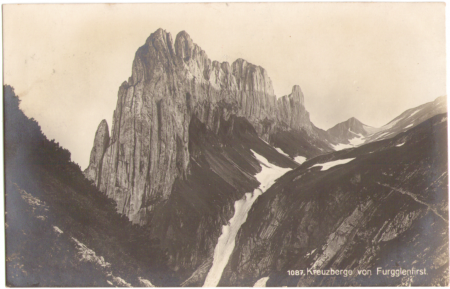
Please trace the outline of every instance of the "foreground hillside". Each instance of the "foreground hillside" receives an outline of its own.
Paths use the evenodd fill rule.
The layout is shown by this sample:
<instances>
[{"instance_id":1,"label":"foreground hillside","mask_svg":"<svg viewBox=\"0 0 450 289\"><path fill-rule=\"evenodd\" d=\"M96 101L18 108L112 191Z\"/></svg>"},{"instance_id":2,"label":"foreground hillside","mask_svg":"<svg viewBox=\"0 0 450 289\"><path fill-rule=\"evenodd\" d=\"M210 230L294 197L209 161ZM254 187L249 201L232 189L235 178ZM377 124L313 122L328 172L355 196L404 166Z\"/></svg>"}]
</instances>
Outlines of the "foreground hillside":
<instances>
[{"instance_id":1,"label":"foreground hillside","mask_svg":"<svg viewBox=\"0 0 450 289\"><path fill-rule=\"evenodd\" d=\"M392 138L313 158L282 177L263 195L256 201L238 236L237 245L219 284L226 286L252 286L258 280L258 285L277 286L385 286L406 285L423 286L427 285L448 286L448 200L447 115L441 114L425 121L415 127ZM350 276L328 276L307 274L307 269L324 270L347 270L354 273ZM376 274L379 267L384 270L401 269L420 269L416 276ZM372 275L358 275L358 270L370 270ZM295 270L304 270L304 275L297 274Z\"/></svg>"},{"instance_id":2,"label":"foreground hillside","mask_svg":"<svg viewBox=\"0 0 450 289\"><path fill-rule=\"evenodd\" d=\"M149 229L132 225L125 216L119 215L116 211L114 202L101 193L85 179L79 167L70 160L70 153L53 141L49 141L42 133L38 124L33 120L26 117L19 108L19 101L11 87L5 85L4 90L5 124L5 138L6 256L6 281L8 286L144 286L164 284L177 284L177 280L165 265L167 258L158 245L158 241L150 237Z\"/></svg>"}]
</instances>

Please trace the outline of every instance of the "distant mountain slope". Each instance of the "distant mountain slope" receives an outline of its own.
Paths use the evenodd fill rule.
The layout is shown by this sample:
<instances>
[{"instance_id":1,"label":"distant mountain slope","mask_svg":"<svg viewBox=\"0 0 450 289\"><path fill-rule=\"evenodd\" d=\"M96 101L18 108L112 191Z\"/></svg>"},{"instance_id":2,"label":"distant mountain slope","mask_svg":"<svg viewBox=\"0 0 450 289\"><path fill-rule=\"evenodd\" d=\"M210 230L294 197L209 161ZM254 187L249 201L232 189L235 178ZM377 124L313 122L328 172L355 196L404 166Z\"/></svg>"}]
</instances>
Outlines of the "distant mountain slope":
<instances>
[{"instance_id":1,"label":"distant mountain slope","mask_svg":"<svg viewBox=\"0 0 450 289\"><path fill-rule=\"evenodd\" d=\"M344 122L338 124L327 131L332 146L335 150L339 150L358 146L362 144L394 137L399 133L409 129L436 115L447 112L447 96L441 96L432 102L426 103L420 106L407 110L382 127L376 128L365 125L355 118L351 118Z\"/></svg>"},{"instance_id":2,"label":"distant mountain slope","mask_svg":"<svg viewBox=\"0 0 450 289\"><path fill-rule=\"evenodd\" d=\"M392 138L313 158L282 177L263 195L256 201L238 235L236 247L219 284L223 286L252 286L258 280L270 286L408 286L448 286L449 271L448 237L448 191L447 114L439 114ZM379 267L383 269L420 269L422 273L414 276L391 277L376 273ZM345 269L353 272L353 276L314 276L306 274L307 268L316 270ZM357 275L357 270L371 270L372 276ZM296 270L306 270L304 276L294 275ZM294 274L289 275L291 269Z\"/></svg>"},{"instance_id":3,"label":"distant mountain slope","mask_svg":"<svg viewBox=\"0 0 450 289\"><path fill-rule=\"evenodd\" d=\"M157 285L168 284L177 285L176 278L166 265L167 259L156 239L151 236L149 229L131 225L127 218L117 213L114 202L106 197L85 179L78 165L70 161L70 153L53 141L47 139L36 122L27 118L19 108L19 101L10 86L4 86L5 128L5 216L6 238L6 286L76 286L142 286L153 282Z\"/></svg>"},{"instance_id":4,"label":"distant mountain slope","mask_svg":"<svg viewBox=\"0 0 450 289\"><path fill-rule=\"evenodd\" d=\"M370 134L366 128L369 127L365 125L355 118L353 117L346 121L342 122L327 130L327 132L334 143L339 144L333 146L337 151L340 147L339 146L345 147L350 146L355 146L363 143L363 138Z\"/></svg>"},{"instance_id":5,"label":"distant mountain slope","mask_svg":"<svg viewBox=\"0 0 450 289\"><path fill-rule=\"evenodd\" d=\"M426 103L417 107L408 110L398 116L391 121L387 124L378 129L373 133L366 139L366 143L371 142L393 137L399 133L407 130L411 128L436 115L447 112L447 96L442 96L437 98L432 102Z\"/></svg>"}]
</instances>

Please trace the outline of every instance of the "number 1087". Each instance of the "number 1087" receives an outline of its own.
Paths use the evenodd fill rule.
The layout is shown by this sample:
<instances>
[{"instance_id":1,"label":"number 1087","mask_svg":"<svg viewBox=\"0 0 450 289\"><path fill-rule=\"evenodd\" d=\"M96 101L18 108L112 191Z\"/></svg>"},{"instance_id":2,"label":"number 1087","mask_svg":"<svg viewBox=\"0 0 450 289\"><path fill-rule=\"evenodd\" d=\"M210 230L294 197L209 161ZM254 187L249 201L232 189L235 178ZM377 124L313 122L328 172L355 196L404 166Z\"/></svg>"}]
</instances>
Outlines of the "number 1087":
<instances>
[{"instance_id":1,"label":"number 1087","mask_svg":"<svg viewBox=\"0 0 450 289\"><path fill-rule=\"evenodd\" d=\"M304 274L303 271L304 270L288 270L287 272L289 276L300 276Z\"/></svg>"}]
</instances>

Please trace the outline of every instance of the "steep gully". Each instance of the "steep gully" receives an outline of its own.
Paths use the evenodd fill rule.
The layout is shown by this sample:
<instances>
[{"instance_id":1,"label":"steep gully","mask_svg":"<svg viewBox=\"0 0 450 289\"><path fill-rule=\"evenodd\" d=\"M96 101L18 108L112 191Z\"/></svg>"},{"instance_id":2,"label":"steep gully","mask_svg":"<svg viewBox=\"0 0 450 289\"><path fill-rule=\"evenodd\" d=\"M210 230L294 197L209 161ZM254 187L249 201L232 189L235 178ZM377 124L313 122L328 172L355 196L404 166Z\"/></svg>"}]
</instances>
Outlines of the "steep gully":
<instances>
[{"instance_id":1,"label":"steep gully","mask_svg":"<svg viewBox=\"0 0 450 289\"><path fill-rule=\"evenodd\" d=\"M254 155L261 164L262 168L261 172L255 175L255 178L260 182L260 186L251 193L250 192L246 193L242 199L236 201L234 205L235 211L234 216L229 220L228 225L223 226L222 230L222 234L219 238L214 251L214 255L213 264L205 280L204 287L214 287L218 285L223 272L234 249L236 236L240 228L246 221L248 213L256 199L262 194L280 177L290 170L289 168L282 168L269 163L267 159L253 151L252 152Z\"/></svg>"}]
</instances>

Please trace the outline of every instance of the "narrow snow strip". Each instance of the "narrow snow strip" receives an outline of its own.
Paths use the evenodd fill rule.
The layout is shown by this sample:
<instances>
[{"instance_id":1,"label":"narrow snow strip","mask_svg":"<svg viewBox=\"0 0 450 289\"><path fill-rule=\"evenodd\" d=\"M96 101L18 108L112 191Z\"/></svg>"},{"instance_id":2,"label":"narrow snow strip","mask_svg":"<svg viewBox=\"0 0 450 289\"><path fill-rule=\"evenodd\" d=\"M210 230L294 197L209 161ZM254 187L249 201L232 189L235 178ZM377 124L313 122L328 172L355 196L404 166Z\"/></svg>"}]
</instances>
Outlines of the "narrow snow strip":
<instances>
[{"instance_id":1,"label":"narrow snow strip","mask_svg":"<svg viewBox=\"0 0 450 289\"><path fill-rule=\"evenodd\" d=\"M328 162L324 163L316 164L310 167L311 168L319 166L322 166L321 172L329 169L335 166L345 164L355 159L356 158L349 158L347 159L342 159Z\"/></svg>"},{"instance_id":2,"label":"narrow snow strip","mask_svg":"<svg viewBox=\"0 0 450 289\"><path fill-rule=\"evenodd\" d=\"M405 143L404 141L403 143L396 145L396 147L400 147L404 145Z\"/></svg>"},{"instance_id":3,"label":"narrow snow strip","mask_svg":"<svg viewBox=\"0 0 450 289\"><path fill-rule=\"evenodd\" d=\"M360 137L361 138L365 137L362 135L362 134L354 132L349 128L349 132L350 132Z\"/></svg>"},{"instance_id":4,"label":"narrow snow strip","mask_svg":"<svg viewBox=\"0 0 450 289\"><path fill-rule=\"evenodd\" d=\"M444 222L449 223L443 216L439 214L435 208L428 204L418 199L418 197L414 194L410 192L406 191L403 190L399 188L395 188L388 185L377 182L379 185L392 189L392 190L408 196L415 200L415 201L428 207L429 211L430 210L443 220Z\"/></svg>"},{"instance_id":5,"label":"narrow snow strip","mask_svg":"<svg viewBox=\"0 0 450 289\"><path fill-rule=\"evenodd\" d=\"M54 231L59 234L62 234L64 232L56 226L53 226Z\"/></svg>"},{"instance_id":6,"label":"narrow snow strip","mask_svg":"<svg viewBox=\"0 0 450 289\"><path fill-rule=\"evenodd\" d=\"M404 128L408 128L413 126L413 124L411 124L407 126Z\"/></svg>"},{"instance_id":7,"label":"narrow snow strip","mask_svg":"<svg viewBox=\"0 0 450 289\"><path fill-rule=\"evenodd\" d=\"M150 281L140 277L138 277L138 279L142 286L143 285L145 287L155 287Z\"/></svg>"},{"instance_id":8,"label":"narrow snow strip","mask_svg":"<svg viewBox=\"0 0 450 289\"><path fill-rule=\"evenodd\" d=\"M279 153L284 155L288 157L290 156L284 152L281 148L276 148L275 146L275 148Z\"/></svg>"},{"instance_id":9,"label":"narrow snow strip","mask_svg":"<svg viewBox=\"0 0 450 289\"><path fill-rule=\"evenodd\" d=\"M343 150L344 149L350 148L354 147L350 144L345 144L341 143L336 145L331 144L331 145L335 151Z\"/></svg>"},{"instance_id":10,"label":"narrow snow strip","mask_svg":"<svg viewBox=\"0 0 450 289\"><path fill-rule=\"evenodd\" d=\"M257 160L261 163L261 171L254 176L260 182L260 186L252 192L246 193L242 199L236 201L234 205L235 213L228 223L222 227L222 232L214 251L213 264L209 271L205 281L203 287L215 287L218 285L224 269L235 247L235 239L238 232L243 223L247 220L248 213L256 199L268 189L276 180L287 172L291 170L290 168L282 168L269 163L267 159L252 150L252 152Z\"/></svg>"},{"instance_id":11,"label":"narrow snow strip","mask_svg":"<svg viewBox=\"0 0 450 289\"><path fill-rule=\"evenodd\" d=\"M270 144L266 141L264 139L260 138L261 140L270 146Z\"/></svg>"},{"instance_id":12,"label":"narrow snow strip","mask_svg":"<svg viewBox=\"0 0 450 289\"><path fill-rule=\"evenodd\" d=\"M417 110L411 114L408 118L412 117L413 116L420 111L422 110L420 109Z\"/></svg>"},{"instance_id":13,"label":"narrow snow strip","mask_svg":"<svg viewBox=\"0 0 450 289\"><path fill-rule=\"evenodd\" d=\"M269 277L264 277L260 279L254 284L253 288L254 287L266 287L266 284L269 279Z\"/></svg>"},{"instance_id":14,"label":"narrow snow strip","mask_svg":"<svg viewBox=\"0 0 450 289\"><path fill-rule=\"evenodd\" d=\"M386 131L385 133L383 133L378 136L377 136L376 140L377 139L388 134Z\"/></svg>"},{"instance_id":15,"label":"narrow snow strip","mask_svg":"<svg viewBox=\"0 0 450 289\"><path fill-rule=\"evenodd\" d=\"M294 161L300 164L304 163L305 162L307 158L303 156L296 156L295 158L294 156Z\"/></svg>"}]
</instances>

